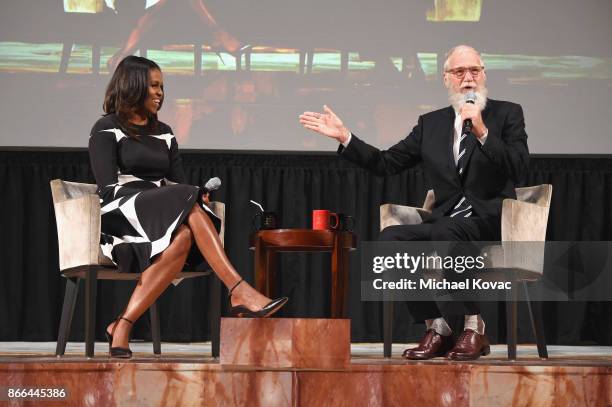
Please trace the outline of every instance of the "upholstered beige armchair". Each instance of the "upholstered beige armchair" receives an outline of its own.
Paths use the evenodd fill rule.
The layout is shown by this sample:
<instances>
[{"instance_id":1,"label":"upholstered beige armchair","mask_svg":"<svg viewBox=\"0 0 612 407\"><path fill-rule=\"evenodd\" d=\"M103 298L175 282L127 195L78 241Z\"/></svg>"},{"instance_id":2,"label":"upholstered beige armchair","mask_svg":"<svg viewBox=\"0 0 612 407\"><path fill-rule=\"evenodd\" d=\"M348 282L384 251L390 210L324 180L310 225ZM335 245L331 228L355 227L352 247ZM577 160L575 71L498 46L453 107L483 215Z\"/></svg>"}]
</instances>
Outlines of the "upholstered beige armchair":
<instances>
[{"instance_id":1,"label":"upholstered beige armchair","mask_svg":"<svg viewBox=\"0 0 612 407\"><path fill-rule=\"evenodd\" d=\"M548 217L552 194L552 185L544 184L542 185L516 189L517 199L504 199L502 206L501 226L502 242L499 248L491 247L486 261L487 275L494 278L496 270L505 277L511 272L514 281L522 283L525 293L533 330L536 338L539 356L544 358L548 357L543 329L540 304L529 300L526 282L538 280L542 276L544 267L544 245L533 245L527 249L523 244L515 251L512 242L545 242ZM411 207L393 204L380 205L380 230L392 225L419 224L431 211L435 201L434 190L429 190L422 208ZM517 312L517 293L512 289L513 293L506 303L507 334L508 340L508 359L516 359ZM391 354L393 309L393 302L387 300L383 305L383 322L384 356L389 358Z\"/></svg>"},{"instance_id":2,"label":"upholstered beige armchair","mask_svg":"<svg viewBox=\"0 0 612 407\"><path fill-rule=\"evenodd\" d=\"M55 355L60 356L64 354L74 312L80 282L83 281L85 286L85 329L86 357L93 357L94 351L97 280L138 280L141 273L119 273L113 262L102 253L99 242L101 229L99 197L96 193L96 185L72 182L55 179L50 182L58 233L59 267L62 276L66 278L66 287ZM213 278L210 285L210 312L212 352L215 358L219 355L220 293L221 288L218 278ZM154 353L161 354L159 315L156 302L150 308L152 334ZM209 207L221 220L220 238L223 243L225 226L225 205L219 202L211 202ZM204 272L181 272L177 278L183 279L211 275L210 271Z\"/></svg>"}]
</instances>

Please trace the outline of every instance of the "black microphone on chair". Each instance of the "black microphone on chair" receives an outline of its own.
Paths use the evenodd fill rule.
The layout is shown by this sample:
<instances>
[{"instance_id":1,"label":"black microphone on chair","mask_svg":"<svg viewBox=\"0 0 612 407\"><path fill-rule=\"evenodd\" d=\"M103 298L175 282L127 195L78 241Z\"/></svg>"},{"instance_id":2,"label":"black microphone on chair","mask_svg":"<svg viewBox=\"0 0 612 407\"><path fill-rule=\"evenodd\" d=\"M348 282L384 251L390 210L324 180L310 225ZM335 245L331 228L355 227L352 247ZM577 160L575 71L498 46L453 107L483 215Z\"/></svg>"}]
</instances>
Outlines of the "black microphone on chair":
<instances>
[{"instance_id":1,"label":"black microphone on chair","mask_svg":"<svg viewBox=\"0 0 612 407\"><path fill-rule=\"evenodd\" d=\"M471 132L472 128L472 120L470 119L466 119L463 123L462 130L462 134L468 134ZM477 95L473 92L467 92L465 96L465 103L475 104L476 96Z\"/></svg>"}]
</instances>

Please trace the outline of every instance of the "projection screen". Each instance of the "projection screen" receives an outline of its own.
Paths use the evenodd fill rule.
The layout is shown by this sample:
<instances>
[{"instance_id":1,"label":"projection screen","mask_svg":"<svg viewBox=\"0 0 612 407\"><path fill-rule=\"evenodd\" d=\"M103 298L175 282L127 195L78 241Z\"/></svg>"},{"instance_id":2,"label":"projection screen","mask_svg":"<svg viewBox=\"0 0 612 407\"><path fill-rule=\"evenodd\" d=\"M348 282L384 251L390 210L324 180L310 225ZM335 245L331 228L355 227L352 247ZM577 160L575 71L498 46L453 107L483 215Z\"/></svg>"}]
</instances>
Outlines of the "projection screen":
<instances>
[{"instance_id":1,"label":"projection screen","mask_svg":"<svg viewBox=\"0 0 612 407\"><path fill-rule=\"evenodd\" d=\"M301 128L296 117L305 110L320 110L323 104L331 105L352 131L378 147L388 147L409 133L420 114L448 105L441 73L446 51L456 44L471 44L483 53L490 98L519 102L524 108L531 153L611 154L610 130L612 77L612 1L537 0L490 1L480 0L325 0L246 0L7 0L0 5L0 84L3 96L0 100L0 146L34 146L85 147L92 124L101 116L104 89L118 60L129 54L143 55L159 63L164 73L166 99L159 118L172 126L182 148L257 150L332 151L336 144Z\"/></svg>"}]
</instances>

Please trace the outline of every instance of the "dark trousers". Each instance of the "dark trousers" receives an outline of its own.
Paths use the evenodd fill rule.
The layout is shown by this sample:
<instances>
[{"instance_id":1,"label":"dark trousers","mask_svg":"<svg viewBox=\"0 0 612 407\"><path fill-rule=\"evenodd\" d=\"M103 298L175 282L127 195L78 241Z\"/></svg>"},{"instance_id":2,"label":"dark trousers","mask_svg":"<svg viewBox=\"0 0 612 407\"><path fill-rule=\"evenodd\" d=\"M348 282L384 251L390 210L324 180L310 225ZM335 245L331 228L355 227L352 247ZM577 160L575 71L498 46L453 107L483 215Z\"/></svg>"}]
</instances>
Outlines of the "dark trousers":
<instances>
[{"instance_id":1,"label":"dark trousers","mask_svg":"<svg viewBox=\"0 0 612 407\"><path fill-rule=\"evenodd\" d=\"M449 217L444 217L428 220L421 224L411 225L400 225L390 226L382 230L379 236L379 241L501 241L501 221L499 217L489 218L483 218L474 216L469 218ZM442 316L440 309L434 301L415 301L406 303L415 322L437 318ZM471 315L481 313L478 305L473 302L452 302L452 312Z\"/></svg>"}]
</instances>

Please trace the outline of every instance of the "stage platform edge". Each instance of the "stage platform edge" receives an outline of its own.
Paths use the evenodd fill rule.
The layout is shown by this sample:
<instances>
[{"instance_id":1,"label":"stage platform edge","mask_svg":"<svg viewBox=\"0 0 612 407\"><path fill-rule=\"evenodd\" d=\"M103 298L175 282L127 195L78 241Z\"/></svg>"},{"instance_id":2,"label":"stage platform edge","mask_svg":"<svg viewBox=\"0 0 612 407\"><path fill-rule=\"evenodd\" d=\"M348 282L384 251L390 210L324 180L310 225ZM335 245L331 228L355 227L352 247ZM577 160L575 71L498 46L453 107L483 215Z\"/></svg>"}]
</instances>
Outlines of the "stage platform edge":
<instances>
[{"instance_id":1,"label":"stage platform edge","mask_svg":"<svg viewBox=\"0 0 612 407\"><path fill-rule=\"evenodd\" d=\"M454 406L612 406L612 359L608 356L573 358L564 355L543 360L533 357L511 362L499 356L486 358L470 363L451 362L440 359L424 362L406 361L397 356L388 360L371 353L354 354L349 365L343 368L310 368L222 365L219 361L202 354L166 353L157 358L151 355L148 346L141 345L145 352L135 354L135 359L128 361L111 360L103 354L90 359L73 354L58 359L50 355L0 354L0 387L38 388L64 388L68 391L66 400L47 401L42 405L107 406L203 406ZM496 344L494 354L503 354L503 347ZM13 398L8 405L20 405Z\"/></svg>"}]
</instances>

